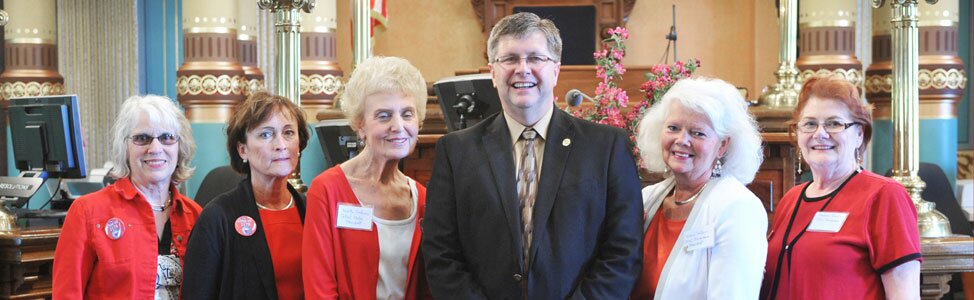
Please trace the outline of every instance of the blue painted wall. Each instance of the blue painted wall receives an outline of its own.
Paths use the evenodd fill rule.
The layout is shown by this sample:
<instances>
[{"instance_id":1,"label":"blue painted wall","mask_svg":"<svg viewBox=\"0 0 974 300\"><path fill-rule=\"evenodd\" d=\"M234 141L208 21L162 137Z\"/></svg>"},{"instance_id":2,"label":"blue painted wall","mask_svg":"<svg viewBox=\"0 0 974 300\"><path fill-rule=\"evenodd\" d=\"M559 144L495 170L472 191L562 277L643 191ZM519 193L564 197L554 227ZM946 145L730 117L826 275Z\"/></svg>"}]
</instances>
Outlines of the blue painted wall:
<instances>
[{"instance_id":1,"label":"blue painted wall","mask_svg":"<svg viewBox=\"0 0 974 300\"><path fill-rule=\"evenodd\" d=\"M964 62L966 75L968 79L962 99L958 106L957 132L958 140L958 148L961 150L967 150L974 149L974 141L970 141L971 133L971 90L974 85L974 74L971 67L974 62L970 61L971 55L971 40L973 32L971 32L971 23L973 18L971 6L971 1L960 1L958 37L958 53Z\"/></svg>"},{"instance_id":2,"label":"blue painted wall","mask_svg":"<svg viewBox=\"0 0 974 300\"><path fill-rule=\"evenodd\" d=\"M220 166L229 165L229 158L226 148L225 123L193 123L192 125L194 138L196 142L197 150L191 165L196 168L193 176L185 183L186 195L191 198L195 197L201 182L208 172Z\"/></svg>"},{"instance_id":3,"label":"blue painted wall","mask_svg":"<svg viewBox=\"0 0 974 300\"><path fill-rule=\"evenodd\" d=\"M922 162L935 163L943 169L953 188L956 181L957 163L957 119L920 119L920 125L919 160ZM893 129L891 120L875 120L874 125L873 136L872 171L879 174L883 174L892 167L893 155Z\"/></svg>"}]
</instances>

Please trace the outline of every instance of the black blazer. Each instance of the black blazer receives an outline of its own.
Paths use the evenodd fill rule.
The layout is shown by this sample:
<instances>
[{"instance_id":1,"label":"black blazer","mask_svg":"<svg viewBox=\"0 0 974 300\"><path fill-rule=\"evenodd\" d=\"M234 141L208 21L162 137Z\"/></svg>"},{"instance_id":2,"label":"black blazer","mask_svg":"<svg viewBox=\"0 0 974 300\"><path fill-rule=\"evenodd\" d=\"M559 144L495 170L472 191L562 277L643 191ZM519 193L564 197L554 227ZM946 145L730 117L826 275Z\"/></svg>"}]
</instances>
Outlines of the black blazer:
<instances>
[{"instance_id":1,"label":"black blazer","mask_svg":"<svg viewBox=\"0 0 974 300\"><path fill-rule=\"evenodd\" d=\"M522 299L522 287L528 291L527 299L627 299L641 270L643 208L639 182L628 136L623 130L575 118L555 107L547 135L534 213L534 235L529 269L523 266L519 201L516 190L515 167L509 130L502 114L496 114L468 129L448 134L438 141L434 165L427 192L427 211L423 223L423 249L431 291L436 299Z\"/></svg>"},{"instance_id":2,"label":"black blazer","mask_svg":"<svg viewBox=\"0 0 974 300\"><path fill-rule=\"evenodd\" d=\"M184 261L184 273L181 294L182 299L278 299L272 261L264 230L256 204L249 175L236 188L215 198L204 208L191 233ZM252 236L244 237L236 232L235 223L237 218L244 215L252 217L257 222L257 231ZM303 223L305 214L305 199L288 184L288 189L294 199ZM301 251L300 247L293 251Z\"/></svg>"}]
</instances>

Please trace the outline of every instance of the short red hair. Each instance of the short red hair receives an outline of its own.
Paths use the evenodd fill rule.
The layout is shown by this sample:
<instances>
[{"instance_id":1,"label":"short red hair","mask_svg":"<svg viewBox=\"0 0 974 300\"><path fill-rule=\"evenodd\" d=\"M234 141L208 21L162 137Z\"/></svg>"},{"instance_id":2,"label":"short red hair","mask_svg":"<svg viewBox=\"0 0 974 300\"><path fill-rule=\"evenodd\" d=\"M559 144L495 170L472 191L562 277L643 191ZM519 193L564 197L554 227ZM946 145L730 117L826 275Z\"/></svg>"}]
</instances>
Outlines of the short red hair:
<instances>
[{"instance_id":1,"label":"short red hair","mask_svg":"<svg viewBox=\"0 0 974 300\"><path fill-rule=\"evenodd\" d=\"M863 131L863 142L859 149L861 153L865 153L866 148L871 139L872 131L872 112L873 106L862 99L858 88L843 77L833 75L829 76L809 77L804 83L799 95L798 102L793 113L792 119L789 122L789 135L795 135L796 125L799 121L802 113L809 100L813 96L820 99L833 100L837 101L845 105L849 112L854 122L859 123Z\"/></svg>"}]
</instances>

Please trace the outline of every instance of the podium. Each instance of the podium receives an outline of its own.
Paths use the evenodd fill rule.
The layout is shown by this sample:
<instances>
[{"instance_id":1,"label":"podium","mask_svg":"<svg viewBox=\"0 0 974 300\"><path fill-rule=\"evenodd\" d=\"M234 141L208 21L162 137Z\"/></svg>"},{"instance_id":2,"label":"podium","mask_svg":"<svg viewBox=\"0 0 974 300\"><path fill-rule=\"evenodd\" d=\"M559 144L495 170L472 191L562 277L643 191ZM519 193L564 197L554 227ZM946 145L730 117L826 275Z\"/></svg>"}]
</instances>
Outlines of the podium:
<instances>
[{"instance_id":1,"label":"podium","mask_svg":"<svg viewBox=\"0 0 974 300\"><path fill-rule=\"evenodd\" d=\"M22 228L0 233L0 299L36 299L40 298L49 299L52 295L52 275L54 252L60 232L60 228L44 227L40 228Z\"/></svg>"}]
</instances>

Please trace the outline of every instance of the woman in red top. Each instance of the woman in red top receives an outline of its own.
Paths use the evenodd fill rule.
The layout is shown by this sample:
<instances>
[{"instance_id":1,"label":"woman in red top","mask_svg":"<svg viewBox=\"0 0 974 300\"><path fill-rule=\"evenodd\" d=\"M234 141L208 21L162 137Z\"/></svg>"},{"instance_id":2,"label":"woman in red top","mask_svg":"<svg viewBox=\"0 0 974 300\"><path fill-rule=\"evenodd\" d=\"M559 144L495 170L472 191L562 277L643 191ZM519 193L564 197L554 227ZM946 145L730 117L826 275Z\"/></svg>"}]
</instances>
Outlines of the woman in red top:
<instances>
[{"instance_id":1,"label":"woman in red top","mask_svg":"<svg viewBox=\"0 0 974 300\"><path fill-rule=\"evenodd\" d=\"M227 145L233 170L249 175L233 190L218 196L205 207L191 236L186 255L186 273L181 295L186 299L303 299L300 247L302 240L304 201L300 194L286 181L298 164L301 152L307 145L309 133L304 114L299 107L284 97L258 92L239 105L227 123Z\"/></svg>"},{"instance_id":2,"label":"woman in red top","mask_svg":"<svg viewBox=\"0 0 974 300\"><path fill-rule=\"evenodd\" d=\"M150 95L144 97L134 96L125 101L111 130L112 137L111 160L114 164L111 175L119 180L106 188L76 200L68 211L55 252L53 271L53 299L177 299L182 275L182 260L189 234L201 210L197 204L179 193L175 185L191 177L193 169L188 165L196 148L189 123L174 101L164 97Z\"/></svg>"},{"instance_id":3,"label":"woman in red top","mask_svg":"<svg viewBox=\"0 0 974 300\"><path fill-rule=\"evenodd\" d=\"M870 139L872 130L871 107L860 99L858 89L842 77L810 78L804 83L791 123L792 134L796 132L800 162L803 157L812 173L813 181L793 187L782 199L772 222L762 299L918 299L921 257L915 208L905 189L895 181L864 170L860 166L862 155Z\"/></svg>"},{"instance_id":4,"label":"woman in red top","mask_svg":"<svg viewBox=\"0 0 974 300\"><path fill-rule=\"evenodd\" d=\"M353 128L366 146L359 155L322 173L313 180L308 196L307 228L304 233L303 251L304 263L303 271L306 295L312 299L416 299L426 294L427 287L418 248L421 237L420 224L425 202L425 188L398 170L399 162L414 150L426 107L426 84L419 71L404 59L392 57L373 57L358 65L347 84L340 103Z\"/></svg>"}]
</instances>

